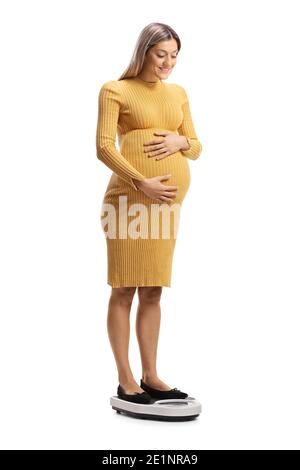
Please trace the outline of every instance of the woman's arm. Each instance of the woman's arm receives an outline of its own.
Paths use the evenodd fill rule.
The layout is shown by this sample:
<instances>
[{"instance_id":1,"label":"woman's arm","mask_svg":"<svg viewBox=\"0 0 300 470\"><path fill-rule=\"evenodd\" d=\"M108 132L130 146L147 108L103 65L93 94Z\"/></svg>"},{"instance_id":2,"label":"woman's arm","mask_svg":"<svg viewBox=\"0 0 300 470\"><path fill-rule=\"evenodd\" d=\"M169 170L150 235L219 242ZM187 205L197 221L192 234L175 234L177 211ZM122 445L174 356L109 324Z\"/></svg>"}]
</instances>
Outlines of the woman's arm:
<instances>
[{"instance_id":1,"label":"woman's arm","mask_svg":"<svg viewBox=\"0 0 300 470\"><path fill-rule=\"evenodd\" d=\"M117 127L121 102L121 96L118 89L118 82L113 80L103 84L100 90L98 98L98 116L96 136L96 142L97 158L107 165L110 169L127 182L136 190L138 189L133 180L134 179L140 181L144 180L145 176L138 172L116 148L116 141Z\"/></svg>"},{"instance_id":2,"label":"woman's arm","mask_svg":"<svg viewBox=\"0 0 300 470\"><path fill-rule=\"evenodd\" d=\"M183 94L184 100L182 107L183 115L183 119L181 124L178 130L179 134L185 136L187 141L186 143L185 150L181 149L181 153L186 157L192 160L196 160L200 155L202 151L202 146L196 134L192 118L191 113L188 96L184 88L180 86L180 88Z\"/></svg>"}]
</instances>

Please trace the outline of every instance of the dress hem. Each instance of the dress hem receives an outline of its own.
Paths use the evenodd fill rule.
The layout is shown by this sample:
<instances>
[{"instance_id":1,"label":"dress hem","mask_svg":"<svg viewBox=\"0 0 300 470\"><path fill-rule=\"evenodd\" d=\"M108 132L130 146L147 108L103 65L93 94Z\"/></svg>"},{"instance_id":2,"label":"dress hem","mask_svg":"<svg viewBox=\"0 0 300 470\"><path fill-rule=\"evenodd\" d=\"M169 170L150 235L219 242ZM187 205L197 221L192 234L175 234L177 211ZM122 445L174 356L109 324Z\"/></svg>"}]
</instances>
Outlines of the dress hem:
<instances>
[{"instance_id":1,"label":"dress hem","mask_svg":"<svg viewBox=\"0 0 300 470\"><path fill-rule=\"evenodd\" d=\"M140 282L129 282L127 281L123 283L116 283L107 281L107 284L112 287L114 288L125 287L143 287L158 286L171 287L171 283L159 281L154 281L152 282L150 281L142 283Z\"/></svg>"}]
</instances>

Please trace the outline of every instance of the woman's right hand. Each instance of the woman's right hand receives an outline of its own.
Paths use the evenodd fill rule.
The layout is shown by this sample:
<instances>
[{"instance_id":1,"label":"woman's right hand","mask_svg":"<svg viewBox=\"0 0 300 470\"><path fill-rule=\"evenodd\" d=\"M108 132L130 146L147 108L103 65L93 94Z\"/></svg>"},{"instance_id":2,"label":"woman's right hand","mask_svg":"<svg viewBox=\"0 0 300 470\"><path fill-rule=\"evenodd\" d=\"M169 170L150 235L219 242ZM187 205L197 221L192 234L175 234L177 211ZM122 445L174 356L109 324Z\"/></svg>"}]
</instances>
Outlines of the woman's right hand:
<instances>
[{"instance_id":1,"label":"woman's right hand","mask_svg":"<svg viewBox=\"0 0 300 470\"><path fill-rule=\"evenodd\" d=\"M157 176L151 178L147 178L141 181L134 179L135 185L149 197L154 200L170 202L174 198L175 198L177 193L178 187L176 186L164 185L161 181L168 180L171 176L171 174L167 174L169 175Z\"/></svg>"}]
</instances>

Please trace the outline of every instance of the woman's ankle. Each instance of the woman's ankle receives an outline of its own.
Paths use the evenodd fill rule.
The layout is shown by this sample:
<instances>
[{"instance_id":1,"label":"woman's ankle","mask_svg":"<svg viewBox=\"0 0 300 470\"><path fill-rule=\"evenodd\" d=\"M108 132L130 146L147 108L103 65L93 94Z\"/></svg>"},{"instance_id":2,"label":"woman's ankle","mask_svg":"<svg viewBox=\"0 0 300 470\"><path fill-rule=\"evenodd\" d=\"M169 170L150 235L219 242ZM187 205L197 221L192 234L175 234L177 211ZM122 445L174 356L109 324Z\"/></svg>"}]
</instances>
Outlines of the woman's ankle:
<instances>
[{"instance_id":1,"label":"woman's ankle","mask_svg":"<svg viewBox=\"0 0 300 470\"><path fill-rule=\"evenodd\" d=\"M131 384L135 382L136 382L134 376L131 374L119 374L118 377L119 383L127 384Z\"/></svg>"},{"instance_id":2,"label":"woman's ankle","mask_svg":"<svg viewBox=\"0 0 300 470\"><path fill-rule=\"evenodd\" d=\"M143 372L142 375L142 380L146 383L147 381L151 382L149 381L154 381L158 379L158 376L156 372Z\"/></svg>"}]
</instances>

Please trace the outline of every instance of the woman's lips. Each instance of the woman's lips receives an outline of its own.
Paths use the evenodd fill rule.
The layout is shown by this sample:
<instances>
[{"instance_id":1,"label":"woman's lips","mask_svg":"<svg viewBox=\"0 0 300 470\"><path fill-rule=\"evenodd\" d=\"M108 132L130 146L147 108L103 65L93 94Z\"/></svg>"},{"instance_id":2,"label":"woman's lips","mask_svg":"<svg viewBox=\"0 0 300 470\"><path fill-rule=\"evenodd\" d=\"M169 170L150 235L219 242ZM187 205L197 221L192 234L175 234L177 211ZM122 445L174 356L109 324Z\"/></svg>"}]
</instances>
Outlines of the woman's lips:
<instances>
[{"instance_id":1,"label":"woman's lips","mask_svg":"<svg viewBox=\"0 0 300 470\"><path fill-rule=\"evenodd\" d=\"M159 67L160 70L164 72L168 72L172 69L171 68L167 68Z\"/></svg>"}]
</instances>

